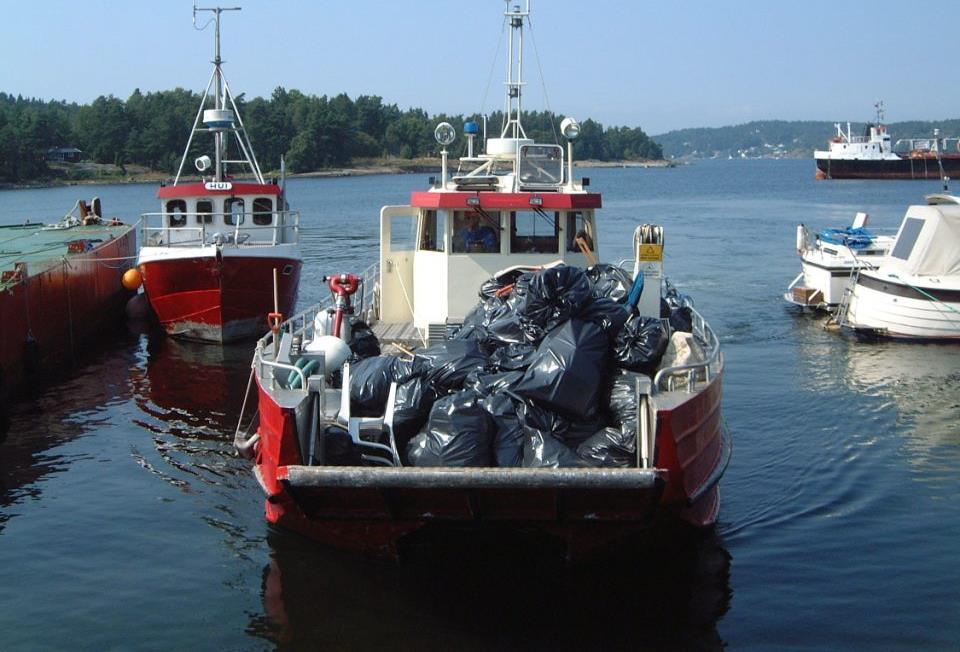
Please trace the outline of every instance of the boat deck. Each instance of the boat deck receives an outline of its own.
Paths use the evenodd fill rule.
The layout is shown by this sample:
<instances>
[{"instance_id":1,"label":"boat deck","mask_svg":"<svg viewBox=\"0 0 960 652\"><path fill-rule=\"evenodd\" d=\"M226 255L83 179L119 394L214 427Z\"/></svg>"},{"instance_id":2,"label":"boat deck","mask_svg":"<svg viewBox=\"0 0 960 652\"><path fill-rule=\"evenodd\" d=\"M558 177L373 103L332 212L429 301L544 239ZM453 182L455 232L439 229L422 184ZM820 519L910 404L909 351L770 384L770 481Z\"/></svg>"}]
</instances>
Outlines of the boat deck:
<instances>
[{"instance_id":1,"label":"boat deck","mask_svg":"<svg viewBox=\"0 0 960 652\"><path fill-rule=\"evenodd\" d=\"M69 257L78 255L95 248L101 244L121 236L131 229L130 225L116 225L104 224L84 226L80 225L67 228L54 228L40 224L0 226L0 272L12 272L18 264L26 263L27 276L32 276L42 272ZM117 261L118 266L124 261Z\"/></svg>"}]
</instances>

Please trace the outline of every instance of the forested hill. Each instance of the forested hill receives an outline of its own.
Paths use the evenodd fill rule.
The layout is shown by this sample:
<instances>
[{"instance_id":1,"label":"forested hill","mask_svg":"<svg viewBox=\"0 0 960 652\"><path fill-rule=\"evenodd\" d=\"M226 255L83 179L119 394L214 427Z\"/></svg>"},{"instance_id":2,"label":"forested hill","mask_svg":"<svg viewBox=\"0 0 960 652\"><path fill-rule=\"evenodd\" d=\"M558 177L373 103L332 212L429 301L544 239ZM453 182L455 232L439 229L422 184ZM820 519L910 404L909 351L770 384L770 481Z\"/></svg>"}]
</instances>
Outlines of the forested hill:
<instances>
[{"instance_id":1,"label":"forested hill","mask_svg":"<svg viewBox=\"0 0 960 652\"><path fill-rule=\"evenodd\" d=\"M200 94L180 88L144 94L137 90L126 100L102 95L89 105L28 99L0 92L0 183L42 180L62 175L69 179L85 178L82 166L60 165L54 169L46 160L50 148L75 148L81 150L84 161L121 166L134 165L151 170L175 173L200 102ZM465 119L482 122L479 116L429 115L419 107L403 110L377 96L360 96L353 100L343 93L334 97L306 95L296 90L277 88L269 98L238 99L238 107L263 171L277 170L282 155L291 171L302 172L348 165L358 159L395 158L407 159L440 155L432 133L440 121L451 122L460 134ZM639 127L608 127L586 118L574 146L577 159L617 160L662 159L662 149ZM526 112L522 119L527 136L546 143L557 142L561 116L547 112ZM195 138L189 158L209 153L209 138ZM489 130L500 129L502 113L488 115ZM462 135L452 149L457 155L464 142Z\"/></svg>"},{"instance_id":2,"label":"forested hill","mask_svg":"<svg viewBox=\"0 0 960 652\"><path fill-rule=\"evenodd\" d=\"M827 141L836 134L834 122L820 121L789 121L772 120L750 122L746 124L716 128L691 128L673 131L651 137L663 147L664 155L668 158L693 157L697 158L758 157L812 157L814 149L826 149ZM892 139L932 137L935 128L939 128L943 136L960 137L960 119L939 121L908 121L888 124ZM850 123L855 134L862 134L865 125L861 123Z\"/></svg>"}]
</instances>

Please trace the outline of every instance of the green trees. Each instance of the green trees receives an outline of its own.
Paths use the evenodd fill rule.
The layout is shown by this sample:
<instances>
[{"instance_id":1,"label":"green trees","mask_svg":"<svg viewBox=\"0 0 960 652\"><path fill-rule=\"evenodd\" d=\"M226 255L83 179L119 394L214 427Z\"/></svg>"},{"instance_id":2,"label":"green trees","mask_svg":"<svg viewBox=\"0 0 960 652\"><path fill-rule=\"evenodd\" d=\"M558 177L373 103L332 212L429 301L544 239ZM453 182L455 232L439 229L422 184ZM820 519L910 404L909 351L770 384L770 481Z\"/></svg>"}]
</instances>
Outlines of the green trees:
<instances>
[{"instance_id":1,"label":"green trees","mask_svg":"<svg viewBox=\"0 0 960 652\"><path fill-rule=\"evenodd\" d=\"M0 182L18 182L48 178L52 173L45 160L46 151L54 147L77 147L86 160L122 166L133 164L175 175L186 143L189 126L196 118L201 96L191 91L178 88L166 91L144 93L137 89L125 100L103 95L87 105L25 99L0 93ZM313 96L278 86L268 98L236 99L263 172L276 171L283 156L292 172L348 165L356 158L392 157L409 158L436 156L439 149L433 138L434 127L441 121L451 122L460 132L466 119L482 123L482 116L430 115L420 107L403 110L375 95L362 95L353 100L344 93L333 96ZM574 147L580 159L661 158L661 149L638 127L605 128L594 120L586 119ZM523 123L527 136L539 142L558 142L560 115L536 111L524 113ZM188 158L210 153L210 140L202 135L195 139ZM498 136L502 127L502 112L488 115L488 136ZM462 136L456 148L466 146Z\"/></svg>"}]
</instances>

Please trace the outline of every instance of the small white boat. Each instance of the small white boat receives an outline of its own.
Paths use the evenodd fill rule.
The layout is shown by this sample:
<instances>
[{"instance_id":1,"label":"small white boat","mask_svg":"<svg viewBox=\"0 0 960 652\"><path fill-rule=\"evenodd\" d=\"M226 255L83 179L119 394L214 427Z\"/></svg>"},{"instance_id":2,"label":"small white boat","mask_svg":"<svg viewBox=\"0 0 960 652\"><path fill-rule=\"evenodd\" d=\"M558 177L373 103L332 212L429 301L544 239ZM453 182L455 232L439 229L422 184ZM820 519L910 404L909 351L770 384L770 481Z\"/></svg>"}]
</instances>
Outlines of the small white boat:
<instances>
[{"instance_id":1,"label":"small white boat","mask_svg":"<svg viewBox=\"0 0 960 652\"><path fill-rule=\"evenodd\" d=\"M843 228L831 228L812 234L806 226L801 223L797 229L797 250L801 258L802 271L788 287L783 299L795 305L828 311L835 309L841 302L852 277L857 270L877 268L885 259L893 244L894 234L883 234L866 228L869 216L862 212L857 214L851 226Z\"/></svg>"},{"instance_id":2,"label":"small white boat","mask_svg":"<svg viewBox=\"0 0 960 652\"><path fill-rule=\"evenodd\" d=\"M841 303L836 316L837 323L861 333L885 337L925 340L960 340L960 199L948 194L927 196L928 204L909 207L899 229L890 252L875 269L857 269L851 278L849 301Z\"/></svg>"}]
</instances>

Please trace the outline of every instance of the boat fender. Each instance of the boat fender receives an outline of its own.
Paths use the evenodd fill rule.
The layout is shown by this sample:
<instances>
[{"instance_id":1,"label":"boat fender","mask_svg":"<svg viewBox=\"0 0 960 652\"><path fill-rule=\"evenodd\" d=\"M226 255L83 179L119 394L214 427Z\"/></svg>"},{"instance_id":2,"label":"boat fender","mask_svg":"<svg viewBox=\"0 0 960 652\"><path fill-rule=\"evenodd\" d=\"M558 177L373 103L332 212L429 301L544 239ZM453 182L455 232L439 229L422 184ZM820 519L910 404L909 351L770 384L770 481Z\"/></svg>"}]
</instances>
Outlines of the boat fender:
<instances>
[{"instance_id":1,"label":"boat fender","mask_svg":"<svg viewBox=\"0 0 960 652\"><path fill-rule=\"evenodd\" d=\"M24 343L23 367L25 374L29 376L33 374L39 369L40 363L40 355L39 344L32 335L28 335Z\"/></svg>"},{"instance_id":2,"label":"boat fender","mask_svg":"<svg viewBox=\"0 0 960 652\"><path fill-rule=\"evenodd\" d=\"M807 227L803 224L799 224L797 228L796 247L798 252L801 253L806 250L809 237Z\"/></svg>"}]
</instances>

